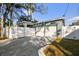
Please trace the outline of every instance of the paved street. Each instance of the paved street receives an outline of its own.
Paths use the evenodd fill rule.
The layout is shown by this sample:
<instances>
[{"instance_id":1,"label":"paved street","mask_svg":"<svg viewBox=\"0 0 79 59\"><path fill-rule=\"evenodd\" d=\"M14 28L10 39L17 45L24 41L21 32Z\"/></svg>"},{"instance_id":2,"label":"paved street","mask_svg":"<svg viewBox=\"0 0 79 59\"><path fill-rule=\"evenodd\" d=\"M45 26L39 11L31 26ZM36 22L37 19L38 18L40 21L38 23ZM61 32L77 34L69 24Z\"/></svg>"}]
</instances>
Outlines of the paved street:
<instances>
[{"instance_id":1,"label":"paved street","mask_svg":"<svg viewBox=\"0 0 79 59\"><path fill-rule=\"evenodd\" d=\"M26 38L21 38L12 40L10 43L4 46L1 46L0 49L0 55L3 56L38 56L38 50L40 47L39 43L40 44L38 41L38 40L32 41L34 40L30 37L24 37ZM39 40L39 41L40 41L41 40Z\"/></svg>"}]
</instances>

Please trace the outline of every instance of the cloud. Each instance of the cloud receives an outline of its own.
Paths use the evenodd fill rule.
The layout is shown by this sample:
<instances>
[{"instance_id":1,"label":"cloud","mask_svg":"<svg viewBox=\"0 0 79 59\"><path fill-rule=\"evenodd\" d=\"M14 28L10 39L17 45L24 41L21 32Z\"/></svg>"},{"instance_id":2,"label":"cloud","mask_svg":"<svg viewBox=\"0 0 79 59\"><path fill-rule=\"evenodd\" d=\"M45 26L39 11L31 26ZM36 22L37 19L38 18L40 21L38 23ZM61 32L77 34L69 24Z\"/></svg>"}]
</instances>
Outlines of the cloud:
<instances>
[{"instance_id":1,"label":"cloud","mask_svg":"<svg viewBox=\"0 0 79 59\"><path fill-rule=\"evenodd\" d=\"M66 25L70 25L74 22L77 22L79 20L79 16L75 16L75 17L70 18L66 20Z\"/></svg>"}]
</instances>

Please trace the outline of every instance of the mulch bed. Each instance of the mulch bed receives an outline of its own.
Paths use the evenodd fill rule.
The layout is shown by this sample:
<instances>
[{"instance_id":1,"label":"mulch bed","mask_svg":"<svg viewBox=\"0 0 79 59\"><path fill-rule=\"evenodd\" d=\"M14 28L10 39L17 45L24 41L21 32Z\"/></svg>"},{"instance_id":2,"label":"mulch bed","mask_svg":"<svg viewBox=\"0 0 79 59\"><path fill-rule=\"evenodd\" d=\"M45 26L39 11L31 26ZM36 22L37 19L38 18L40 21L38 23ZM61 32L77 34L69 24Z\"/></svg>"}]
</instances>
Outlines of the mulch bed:
<instances>
[{"instance_id":1,"label":"mulch bed","mask_svg":"<svg viewBox=\"0 0 79 59\"><path fill-rule=\"evenodd\" d=\"M79 56L79 40L66 39L64 39L59 43L58 44L67 50L71 52L73 52L71 53L75 56Z\"/></svg>"},{"instance_id":2,"label":"mulch bed","mask_svg":"<svg viewBox=\"0 0 79 59\"><path fill-rule=\"evenodd\" d=\"M2 39L0 36L0 40L4 40L9 38L6 37L3 37Z\"/></svg>"}]
</instances>

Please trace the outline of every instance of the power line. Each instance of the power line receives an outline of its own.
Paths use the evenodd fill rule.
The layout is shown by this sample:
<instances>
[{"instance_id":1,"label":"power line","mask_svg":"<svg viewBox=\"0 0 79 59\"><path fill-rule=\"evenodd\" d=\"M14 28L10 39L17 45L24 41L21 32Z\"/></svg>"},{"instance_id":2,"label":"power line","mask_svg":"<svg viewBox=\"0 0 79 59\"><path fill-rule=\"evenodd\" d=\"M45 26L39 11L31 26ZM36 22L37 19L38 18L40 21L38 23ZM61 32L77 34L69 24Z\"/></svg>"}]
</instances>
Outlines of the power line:
<instances>
[{"instance_id":1,"label":"power line","mask_svg":"<svg viewBox=\"0 0 79 59\"><path fill-rule=\"evenodd\" d=\"M76 15L77 14L78 17L79 13L79 6L77 9Z\"/></svg>"},{"instance_id":2,"label":"power line","mask_svg":"<svg viewBox=\"0 0 79 59\"><path fill-rule=\"evenodd\" d=\"M64 13L62 16L65 17L67 12L68 12L69 4L70 3L68 3Z\"/></svg>"}]
</instances>

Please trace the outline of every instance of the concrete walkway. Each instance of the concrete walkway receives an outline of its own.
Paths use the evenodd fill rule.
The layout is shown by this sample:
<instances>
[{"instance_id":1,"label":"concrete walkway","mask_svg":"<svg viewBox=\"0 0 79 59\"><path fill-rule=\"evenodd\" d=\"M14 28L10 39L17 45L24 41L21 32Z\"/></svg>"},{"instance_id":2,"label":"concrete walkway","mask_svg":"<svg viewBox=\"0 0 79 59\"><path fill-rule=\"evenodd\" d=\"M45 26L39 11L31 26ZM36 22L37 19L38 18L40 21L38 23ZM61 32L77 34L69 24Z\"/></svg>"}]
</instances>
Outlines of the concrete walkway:
<instances>
[{"instance_id":1,"label":"concrete walkway","mask_svg":"<svg viewBox=\"0 0 79 59\"><path fill-rule=\"evenodd\" d=\"M38 56L38 50L42 47L38 44L41 44L39 43L40 39L39 41L36 39L34 39L30 37L24 37L26 38L21 38L12 40L7 44L3 46L0 46L0 55L3 56ZM36 40L37 40L37 41L36 42ZM37 42L38 42L38 43L37 44Z\"/></svg>"}]
</instances>

